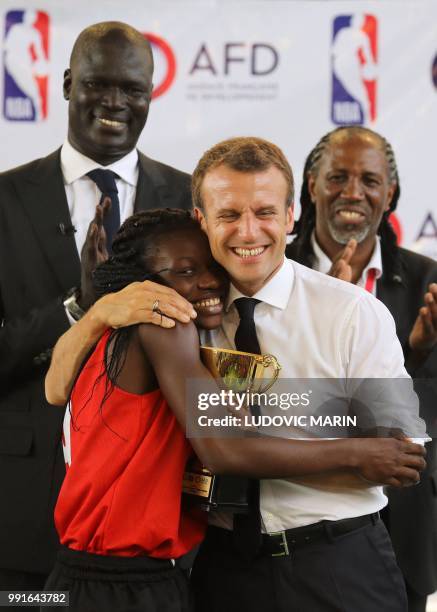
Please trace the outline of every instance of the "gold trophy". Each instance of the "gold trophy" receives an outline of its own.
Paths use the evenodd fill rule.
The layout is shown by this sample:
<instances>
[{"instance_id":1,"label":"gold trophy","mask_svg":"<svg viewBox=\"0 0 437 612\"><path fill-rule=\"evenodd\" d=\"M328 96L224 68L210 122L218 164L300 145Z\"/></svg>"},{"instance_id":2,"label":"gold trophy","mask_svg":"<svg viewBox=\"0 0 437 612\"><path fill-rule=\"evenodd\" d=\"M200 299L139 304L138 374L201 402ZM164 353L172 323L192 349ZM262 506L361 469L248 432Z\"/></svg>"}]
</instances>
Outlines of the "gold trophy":
<instances>
[{"instance_id":1,"label":"gold trophy","mask_svg":"<svg viewBox=\"0 0 437 612\"><path fill-rule=\"evenodd\" d=\"M269 354L262 355L227 349L208 347L201 347L201 356L205 365L221 386L238 393L264 393L274 384L278 377L281 367L275 357ZM192 501L199 502L203 510L208 510L220 508L230 510L234 512L247 512L248 505L247 498L247 478L236 476L215 476L196 459L190 459L187 464L183 479L183 494Z\"/></svg>"}]
</instances>

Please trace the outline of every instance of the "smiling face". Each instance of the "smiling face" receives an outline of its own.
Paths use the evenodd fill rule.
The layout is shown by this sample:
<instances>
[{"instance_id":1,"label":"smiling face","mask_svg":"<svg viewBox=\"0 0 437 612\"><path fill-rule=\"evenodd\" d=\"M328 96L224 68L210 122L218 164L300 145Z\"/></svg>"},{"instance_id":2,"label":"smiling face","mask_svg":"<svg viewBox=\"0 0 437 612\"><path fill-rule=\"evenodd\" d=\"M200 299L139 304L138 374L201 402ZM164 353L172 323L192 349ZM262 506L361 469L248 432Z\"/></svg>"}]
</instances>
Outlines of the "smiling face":
<instances>
[{"instance_id":1,"label":"smiling face","mask_svg":"<svg viewBox=\"0 0 437 612\"><path fill-rule=\"evenodd\" d=\"M198 315L195 322L198 327L205 329L216 329L221 323L224 298L227 291L228 281L225 273L212 256L207 237L201 229L194 228L177 230L159 235L150 243L145 255L147 259L149 270L160 275L164 281L192 304Z\"/></svg>"},{"instance_id":2,"label":"smiling face","mask_svg":"<svg viewBox=\"0 0 437 612\"><path fill-rule=\"evenodd\" d=\"M316 173L309 177L308 184L311 198L316 208L316 235L318 243L328 254L338 250L338 245L345 245L352 237L360 244L374 244L375 237L383 215L389 208L395 189L395 184L389 180L389 171L386 158L377 139L370 135L348 135L342 134L333 138L322 157Z\"/></svg>"},{"instance_id":3,"label":"smiling face","mask_svg":"<svg viewBox=\"0 0 437 612\"><path fill-rule=\"evenodd\" d=\"M204 178L201 188L204 210L196 209L196 214L208 236L213 256L226 270L235 286L243 293L249 296L253 295L262 288L280 267L283 262L286 242L286 235L293 228L293 213L291 207L286 207L289 188L283 174L274 166L270 166L267 170L258 172L243 172L232 169L222 164L207 172Z\"/></svg>"},{"instance_id":4,"label":"smiling face","mask_svg":"<svg viewBox=\"0 0 437 612\"><path fill-rule=\"evenodd\" d=\"M101 39L97 39L86 45L75 56L70 69L64 73L64 97L69 100L69 124L68 137L71 144L80 152L103 165L107 165L116 161L131 151L136 144L147 118L152 87L153 61L146 44L131 40L118 30L114 30Z\"/></svg>"}]
</instances>

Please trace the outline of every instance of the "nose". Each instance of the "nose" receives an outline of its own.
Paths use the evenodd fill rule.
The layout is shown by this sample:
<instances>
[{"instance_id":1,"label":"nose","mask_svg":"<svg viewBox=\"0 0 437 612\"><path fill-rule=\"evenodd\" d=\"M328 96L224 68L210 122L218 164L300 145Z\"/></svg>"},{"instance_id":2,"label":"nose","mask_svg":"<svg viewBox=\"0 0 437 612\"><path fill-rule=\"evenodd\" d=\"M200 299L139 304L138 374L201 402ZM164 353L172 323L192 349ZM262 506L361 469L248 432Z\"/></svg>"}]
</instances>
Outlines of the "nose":
<instances>
[{"instance_id":1,"label":"nose","mask_svg":"<svg viewBox=\"0 0 437 612\"><path fill-rule=\"evenodd\" d=\"M359 177L349 177L346 184L344 186L342 192L342 196L350 200L361 200L363 196L362 184Z\"/></svg>"},{"instance_id":2,"label":"nose","mask_svg":"<svg viewBox=\"0 0 437 612\"><path fill-rule=\"evenodd\" d=\"M199 276L198 281L198 287L201 289L218 289L221 285L221 279L218 273L208 269L205 269L203 273Z\"/></svg>"},{"instance_id":3,"label":"nose","mask_svg":"<svg viewBox=\"0 0 437 612\"><path fill-rule=\"evenodd\" d=\"M239 220L238 227L238 233L239 237L243 242L248 243L253 243L255 240L258 233L258 220L252 210L241 216Z\"/></svg>"},{"instance_id":4,"label":"nose","mask_svg":"<svg viewBox=\"0 0 437 612\"><path fill-rule=\"evenodd\" d=\"M120 87L116 86L107 86L102 95L101 101L102 105L108 108L115 109L123 109L125 106L126 97L123 91Z\"/></svg>"}]
</instances>

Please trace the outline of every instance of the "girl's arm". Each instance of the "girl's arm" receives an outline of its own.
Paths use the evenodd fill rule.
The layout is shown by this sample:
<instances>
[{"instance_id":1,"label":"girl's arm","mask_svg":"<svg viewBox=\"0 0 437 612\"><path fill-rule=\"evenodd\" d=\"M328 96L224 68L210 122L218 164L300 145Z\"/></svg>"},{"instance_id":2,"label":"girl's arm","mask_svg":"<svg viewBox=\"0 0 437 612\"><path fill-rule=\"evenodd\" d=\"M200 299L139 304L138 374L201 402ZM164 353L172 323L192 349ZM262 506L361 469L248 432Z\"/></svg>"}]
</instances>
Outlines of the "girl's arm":
<instances>
[{"instance_id":1,"label":"girl's arm","mask_svg":"<svg viewBox=\"0 0 437 612\"><path fill-rule=\"evenodd\" d=\"M258 478L278 478L319 474L336 470L356 471L367 480L397 486L418 481L420 469L425 465L422 446L394 438L376 439L371 438L310 441L285 439L269 437L213 438L196 437L189 440L204 465L212 472L218 474L237 474ZM200 360L197 330L191 322L187 325L176 324L171 330L165 330L149 325L139 326L139 335L142 346L153 368L162 392L185 432L187 418L186 395L186 380L191 379L213 380L211 375Z\"/></svg>"}]
</instances>

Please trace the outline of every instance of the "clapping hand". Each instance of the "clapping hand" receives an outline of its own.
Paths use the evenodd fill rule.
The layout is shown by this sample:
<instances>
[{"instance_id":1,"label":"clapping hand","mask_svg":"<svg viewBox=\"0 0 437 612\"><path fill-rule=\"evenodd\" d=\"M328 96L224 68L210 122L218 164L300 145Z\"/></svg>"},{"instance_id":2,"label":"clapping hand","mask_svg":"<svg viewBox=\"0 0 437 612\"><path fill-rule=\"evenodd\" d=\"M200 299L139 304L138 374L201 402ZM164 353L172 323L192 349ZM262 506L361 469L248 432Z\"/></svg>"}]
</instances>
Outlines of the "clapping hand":
<instances>
[{"instance_id":1,"label":"clapping hand","mask_svg":"<svg viewBox=\"0 0 437 612\"><path fill-rule=\"evenodd\" d=\"M424 297L424 306L420 308L417 318L409 337L409 343L410 347L413 351L424 352L431 351L437 342L437 283L430 284L427 292Z\"/></svg>"},{"instance_id":2,"label":"clapping hand","mask_svg":"<svg viewBox=\"0 0 437 612\"><path fill-rule=\"evenodd\" d=\"M105 230L103 226L103 220L104 216L110 208L111 204L110 198L106 197L101 205L96 206L95 216L89 226L84 244L81 253L81 290L80 305L85 311L95 302L95 295L92 280L92 274L98 265L104 262L108 259L108 255Z\"/></svg>"},{"instance_id":3,"label":"clapping hand","mask_svg":"<svg viewBox=\"0 0 437 612\"><path fill-rule=\"evenodd\" d=\"M343 250L341 250L333 260L332 265L328 273L331 276L347 282L352 282L352 267L350 263L357 247L357 241L352 238L347 243Z\"/></svg>"}]
</instances>

